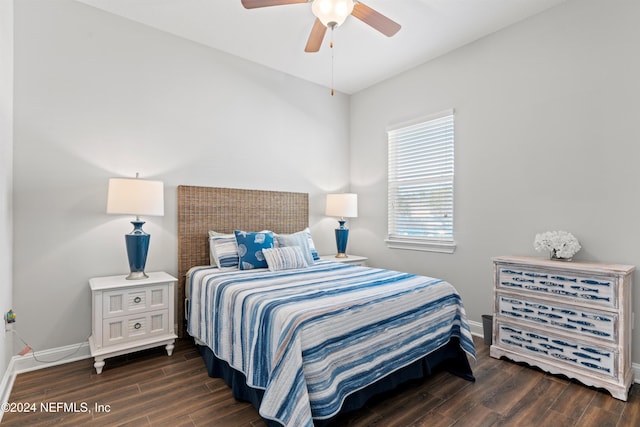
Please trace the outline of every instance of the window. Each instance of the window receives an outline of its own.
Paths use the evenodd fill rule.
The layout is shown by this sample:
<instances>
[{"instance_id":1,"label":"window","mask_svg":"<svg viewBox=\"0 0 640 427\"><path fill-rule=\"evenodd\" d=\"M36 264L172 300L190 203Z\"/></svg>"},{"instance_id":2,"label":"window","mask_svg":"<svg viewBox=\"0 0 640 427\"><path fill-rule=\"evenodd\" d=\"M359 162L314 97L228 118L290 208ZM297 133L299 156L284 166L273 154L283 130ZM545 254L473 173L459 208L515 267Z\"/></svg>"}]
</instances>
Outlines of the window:
<instances>
[{"instance_id":1,"label":"window","mask_svg":"<svg viewBox=\"0 0 640 427\"><path fill-rule=\"evenodd\" d=\"M387 128L388 136L388 234L386 241L389 247L452 253L455 249L453 229L454 151L454 110L448 110L431 116Z\"/></svg>"}]
</instances>

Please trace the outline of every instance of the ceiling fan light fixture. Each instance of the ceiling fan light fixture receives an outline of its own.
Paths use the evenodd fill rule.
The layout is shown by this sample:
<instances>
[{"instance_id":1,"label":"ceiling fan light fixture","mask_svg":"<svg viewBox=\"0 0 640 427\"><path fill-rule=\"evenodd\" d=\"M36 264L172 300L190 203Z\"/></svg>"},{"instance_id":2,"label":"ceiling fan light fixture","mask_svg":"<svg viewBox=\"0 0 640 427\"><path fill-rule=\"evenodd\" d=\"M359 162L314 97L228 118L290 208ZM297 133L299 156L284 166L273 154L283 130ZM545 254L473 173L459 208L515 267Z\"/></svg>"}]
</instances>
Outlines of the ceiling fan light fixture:
<instances>
[{"instance_id":1,"label":"ceiling fan light fixture","mask_svg":"<svg viewBox=\"0 0 640 427\"><path fill-rule=\"evenodd\" d=\"M312 9L313 14L327 27L340 26L352 12L354 7L354 0L313 0Z\"/></svg>"}]
</instances>

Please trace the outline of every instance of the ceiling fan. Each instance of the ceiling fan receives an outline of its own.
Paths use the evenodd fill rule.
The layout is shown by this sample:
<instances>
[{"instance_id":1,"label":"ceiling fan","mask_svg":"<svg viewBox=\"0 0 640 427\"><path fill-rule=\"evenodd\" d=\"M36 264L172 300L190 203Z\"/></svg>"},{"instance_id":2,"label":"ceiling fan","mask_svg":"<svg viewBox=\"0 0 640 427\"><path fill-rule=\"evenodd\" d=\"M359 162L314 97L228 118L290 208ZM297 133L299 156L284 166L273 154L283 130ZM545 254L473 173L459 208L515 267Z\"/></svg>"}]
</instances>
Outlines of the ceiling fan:
<instances>
[{"instance_id":1,"label":"ceiling fan","mask_svg":"<svg viewBox=\"0 0 640 427\"><path fill-rule=\"evenodd\" d=\"M305 48L305 52L317 52L320 48L326 32L327 28L334 28L342 24L349 15L352 15L390 38L399 31L401 26L397 23L369 7L358 1L350 0L241 0L244 7L248 9L312 2L312 11L316 18Z\"/></svg>"}]
</instances>

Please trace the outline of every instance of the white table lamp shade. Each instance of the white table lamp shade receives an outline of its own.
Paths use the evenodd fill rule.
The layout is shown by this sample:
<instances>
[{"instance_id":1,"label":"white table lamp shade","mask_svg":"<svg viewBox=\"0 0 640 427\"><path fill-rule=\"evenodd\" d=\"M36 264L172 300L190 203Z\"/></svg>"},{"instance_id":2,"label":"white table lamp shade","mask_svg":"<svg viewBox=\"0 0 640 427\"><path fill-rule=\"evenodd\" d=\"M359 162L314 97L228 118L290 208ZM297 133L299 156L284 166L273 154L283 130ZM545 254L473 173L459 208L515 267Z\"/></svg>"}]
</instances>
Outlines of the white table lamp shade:
<instances>
[{"instance_id":1,"label":"white table lamp shade","mask_svg":"<svg viewBox=\"0 0 640 427\"><path fill-rule=\"evenodd\" d=\"M164 195L163 182L138 179L116 178L109 179L107 207L107 214L126 214L148 216L164 216Z\"/></svg>"},{"instance_id":2,"label":"white table lamp shade","mask_svg":"<svg viewBox=\"0 0 640 427\"><path fill-rule=\"evenodd\" d=\"M329 216L344 218L354 218L358 216L357 201L357 194L349 193L341 193L339 194L327 194L326 203L326 215Z\"/></svg>"}]
</instances>

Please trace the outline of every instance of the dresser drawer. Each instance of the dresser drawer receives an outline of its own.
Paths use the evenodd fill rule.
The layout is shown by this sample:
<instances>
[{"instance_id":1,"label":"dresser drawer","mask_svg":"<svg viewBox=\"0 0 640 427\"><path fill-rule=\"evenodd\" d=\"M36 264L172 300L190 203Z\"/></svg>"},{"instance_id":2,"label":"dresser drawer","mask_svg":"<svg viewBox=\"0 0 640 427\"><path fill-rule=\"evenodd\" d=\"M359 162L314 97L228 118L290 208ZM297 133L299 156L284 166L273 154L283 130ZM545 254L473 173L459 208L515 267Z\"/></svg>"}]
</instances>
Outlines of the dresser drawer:
<instances>
[{"instance_id":1,"label":"dresser drawer","mask_svg":"<svg viewBox=\"0 0 640 427\"><path fill-rule=\"evenodd\" d=\"M552 328L564 332L568 332L583 337L594 338L612 343L617 341L617 335L618 317L617 313L585 309L582 307L557 304L531 298L522 298L518 295L515 296L503 293L497 293L498 315L515 320L531 322L542 328Z\"/></svg>"},{"instance_id":2,"label":"dresser drawer","mask_svg":"<svg viewBox=\"0 0 640 427\"><path fill-rule=\"evenodd\" d=\"M140 340L157 335L167 334L169 331L169 311L165 309L143 313L120 317L116 317L103 320L102 330L103 346L107 346L114 345L134 340Z\"/></svg>"},{"instance_id":3,"label":"dresser drawer","mask_svg":"<svg viewBox=\"0 0 640 427\"><path fill-rule=\"evenodd\" d=\"M511 266L499 267L497 287L503 289L521 290L536 294L561 300L574 301L582 304L586 303L608 307L617 308L617 302L615 282L613 277L595 275L583 276L570 272L528 269Z\"/></svg>"},{"instance_id":4,"label":"dresser drawer","mask_svg":"<svg viewBox=\"0 0 640 427\"><path fill-rule=\"evenodd\" d=\"M120 316L152 310L164 309L168 308L168 296L169 284L160 284L162 285L151 286L143 288L134 288L110 291L104 292L103 299L103 318Z\"/></svg>"},{"instance_id":5,"label":"dresser drawer","mask_svg":"<svg viewBox=\"0 0 640 427\"><path fill-rule=\"evenodd\" d=\"M574 337L569 338L557 335L550 331L526 327L508 322L497 320L497 343L501 347L515 351L521 354L528 354L540 360L546 359L553 363L557 363L607 377L616 378L618 354L611 349L604 346L598 346L584 342Z\"/></svg>"}]
</instances>

